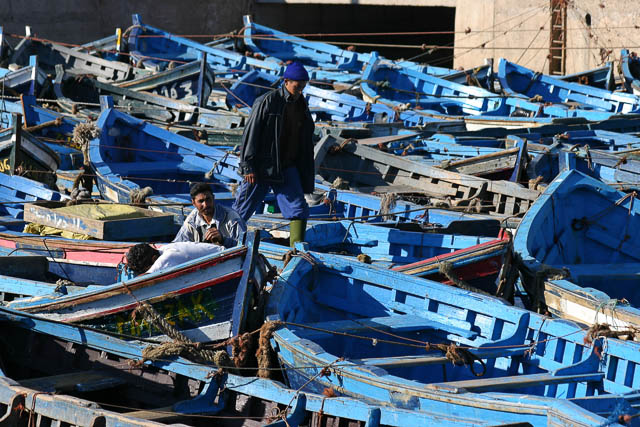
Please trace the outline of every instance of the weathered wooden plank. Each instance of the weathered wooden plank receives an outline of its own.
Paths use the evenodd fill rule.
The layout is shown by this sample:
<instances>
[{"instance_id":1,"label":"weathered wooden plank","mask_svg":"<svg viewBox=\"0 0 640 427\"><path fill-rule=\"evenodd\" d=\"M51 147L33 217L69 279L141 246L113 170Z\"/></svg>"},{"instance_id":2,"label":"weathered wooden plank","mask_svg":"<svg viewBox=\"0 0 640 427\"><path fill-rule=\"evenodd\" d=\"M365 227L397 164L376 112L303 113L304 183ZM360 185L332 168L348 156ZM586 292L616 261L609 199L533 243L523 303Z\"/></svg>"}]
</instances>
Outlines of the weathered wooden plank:
<instances>
[{"instance_id":1,"label":"weathered wooden plank","mask_svg":"<svg viewBox=\"0 0 640 427\"><path fill-rule=\"evenodd\" d=\"M404 356L397 356L378 358L348 359L351 362L371 366L376 366L384 368L395 368L421 366L450 363L450 359L443 355L439 354L438 355ZM471 353L475 356L483 360L497 358L520 356L524 354L527 349L523 348L505 349L502 348L498 349L490 349L472 350Z\"/></svg>"},{"instance_id":2,"label":"weathered wooden plank","mask_svg":"<svg viewBox=\"0 0 640 427\"><path fill-rule=\"evenodd\" d=\"M94 371L83 371L46 377L34 378L20 381L21 385L39 390L52 392L93 391L103 390L115 387L126 383L126 381L105 373Z\"/></svg>"},{"instance_id":3,"label":"weathered wooden plank","mask_svg":"<svg viewBox=\"0 0 640 427\"><path fill-rule=\"evenodd\" d=\"M520 214L525 212L533 201L539 196L540 192L526 188L514 182L506 181L492 181L480 177L453 172L379 151L379 150L353 143L344 143L345 139L341 139L327 135L327 139L332 138L335 145L341 146L342 154L336 153L340 158L333 159L329 156L325 158L325 167L329 170L342 168L351 180L370 185L382 185L380 181L395 185L403 185L414 188L433 197L448 198L454 206L462 206L470 201L464 199L477 198L481 199L482 210L510 215ZM506 200L501 200L496 195L511 197L510 203L506 204ZM519 148L512 151L517 158ZM351 186L357 186L352 181ZM355 156L350 160L349 155Z\"/></svg>"},{"instance_id":4,"label":"weathered wooden plank","mask_svg":"<svg viewBox=\"0 0 640 427\"><path fill-rule=\"evenodd\" d=\"M459 325L445 324L435 318L431 319L424 317L406 314L395 316L370 318L354 319L313 323L307 325L313 328L331 331L346 332L367 331L374 332L373 328L383 330L392 330L395 332L406 332L426 330L443 330L454 333L469 338L477 336L476 332L471 331L471 325L467 328L460 327ZM299 332L301 336L308 339L312 336L329 333L311 329L303 329Z\"/></svg>"},{"instance_id":5,"label":"weathered wooden plank","mask_svg":"<svg viewBox=\"0 0 640 427\"><path fill-rule=\"evenodd\" d=\"M428 389L453 393L478 392L500 389L519 388L534 386L586 382L596 382L601 381L604 377L604 373L593 373L569 375L554 375L551 373L533 374L471 380L455 381L444 383L431 384L424 386Z\"/></svg>"}]
</instances>

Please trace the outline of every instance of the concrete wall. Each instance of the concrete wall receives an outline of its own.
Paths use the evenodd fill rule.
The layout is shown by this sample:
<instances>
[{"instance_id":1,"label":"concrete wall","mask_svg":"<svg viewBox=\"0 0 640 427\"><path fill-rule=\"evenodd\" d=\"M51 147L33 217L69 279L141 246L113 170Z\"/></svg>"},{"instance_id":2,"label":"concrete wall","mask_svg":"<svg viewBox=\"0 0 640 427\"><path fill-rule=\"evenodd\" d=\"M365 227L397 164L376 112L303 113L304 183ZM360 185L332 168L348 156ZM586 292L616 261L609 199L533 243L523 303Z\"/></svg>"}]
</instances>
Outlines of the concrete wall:
<instances>
[{"instance_id":1,"label":"concrete wall","mask_svg":"<svg viewBox=\"0 0 640 427\"><path fill-rule=\"evenodd\" d=\"M549 66L548 61L551 17L549 9L550 0L531 0L516 2L509 0L458 0L456 7L455 66L470 67L480 64L485 56L496 59L503 57L538 71L548 72ZM582 71L600 66L607 60L619 59L621 47L640 50L640 27L636 26L640 17L640 11L636 3L623 0L582 0L578 2L570 2L568 7L567 34L567 73ZM591 26L587 22L587 15L590 16Z\"/></svg>"},{"instance_id":2,"label":"concrete wall","mask_svg":"<svg viewBox=\"0 0 640 427\"><path fill-rule=\"evenodd\" d=\"M243 15L251 12L254 0L86 0L2 0L0 10L0 23L6 33L24 35L24 25L30 25L37 36L60 42L81 44L114 34L116 27L126 28L131 25L131 14L140 13L145 23L178 34L218 34L241 28ZM17 39L9 39L10 43L16 45Z\"/></svg>"}]
</instances>

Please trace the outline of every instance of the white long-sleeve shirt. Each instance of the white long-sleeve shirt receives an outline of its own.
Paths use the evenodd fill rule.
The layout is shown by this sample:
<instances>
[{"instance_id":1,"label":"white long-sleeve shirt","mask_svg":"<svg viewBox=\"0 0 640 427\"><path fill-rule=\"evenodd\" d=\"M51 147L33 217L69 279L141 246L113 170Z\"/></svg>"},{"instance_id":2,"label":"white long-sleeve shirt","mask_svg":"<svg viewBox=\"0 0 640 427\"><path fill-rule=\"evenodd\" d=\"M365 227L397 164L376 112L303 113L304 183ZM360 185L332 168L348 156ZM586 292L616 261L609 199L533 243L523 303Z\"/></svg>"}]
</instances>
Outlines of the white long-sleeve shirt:
<instances>
[{"instance_id":1,"label":"white long-sleeve shirt","mask_svg":"<svg viewBox=\"0 0 640 427\"><path fill-rule=\"evenodd\" d=\"M169 268L194 259L220 252L225 249L223 246L209 243L181 242L177 242L167 244L158 248L160 255L146 273L152 273L164 269Z\"/></svg>"}]
</instances>

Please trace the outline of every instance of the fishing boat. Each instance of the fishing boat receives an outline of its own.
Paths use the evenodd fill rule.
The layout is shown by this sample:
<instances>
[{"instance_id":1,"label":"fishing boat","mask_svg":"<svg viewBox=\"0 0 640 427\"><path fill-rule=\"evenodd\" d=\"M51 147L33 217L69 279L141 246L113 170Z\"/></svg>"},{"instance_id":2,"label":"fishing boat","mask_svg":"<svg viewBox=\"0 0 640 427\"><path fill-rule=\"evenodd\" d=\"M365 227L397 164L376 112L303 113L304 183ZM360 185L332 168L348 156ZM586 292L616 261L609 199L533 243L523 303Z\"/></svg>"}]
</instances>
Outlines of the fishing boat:
<instances>
[{"instance_id":1,"label":"fishing boat","mask_svg":"<svg viewBox=\"0 0 640 427\"><path fill-rule=\"evenodd\" d=\"M158 209L175 214L177 223L181 223L186 215L185 206L190 206L189 185L194 182L209 182L218 201L229 205L233 201L227 184L239 181L237 158L225 152L162 129L118 111L105 99L105 107L96 124L100 131L99 136L90 141L88 149L89 159L96 175L97 185L104 199L120 203L141 202L145 200L149 203L156 204ZM166 177L167 171L171 171L171 177Z\"/></svg>"},{"instance_id":2,"label":"fishing boat","mask_svg":"<svg viewBox=\"0 0 640 427\"><path fill-rule=\"evenodd\" d=\"M408 126L419 126L426 132L434 130L456 132L454 131L466 130L461 120L447 120L431 117L416 110L410 110L394 109L384 104L367 102L355 96L330 90L325 90L313 85L307 85L303 92L310 110L316 121L345 122L393 123ZM279 85L281 81L279 77L253 70L236 81L231 87L227 89L226 104L229 108L244 112L248 114L256 98Z\"/></svg>"},{"instance_id":3,"label":"fishing boat","mask_svg":"<svg viewBox=\"0 0 640 427\"><path fill-rule=\"evenodd\" d=\"M168 98L179 100L202 107L206 106L210 94L214 84L215 76L205 60L191 62L178 66L170 70L167 70L125 82L117 83L116 86L138 91L146 91L157 95L161 95Z\"/></svg>"},{"instance_id":4,"label":"fishing boat","mask_svg":"<svg viewBox=\"0 0 640 427\"><path fill-rule=\"evenodd\" d=\"M255 54L277 58L283 61L296 60L310 66L331 69L345 70L360 73L370 60L373 53L359 52L352 50L346 50L327 43L310 41L254 22L250 15L244 15L243 20L243 42L245 47ZM484 79L488 76L490 64L463 71L453 70L446 68L404 60L398 60L393 62L402 67L416 70L427 74L441 76L459 82L467 82L475 79L484 83Z\"/></svg>"},{"instance_id":5,"label":"fishing boat","mask_svg":"<svg viewBox=\"0 0 640 427\"><path fill-rule=\"evenodd\" d=\"M65 200L65 196L56 191L49 188L40 182L29 179L18 175L12 176L2 173L0 176L0 200L3 204L0 204L0 216L10 216L17 219L21 219L23 215L23 206L25 202L41 200L54 201Z\"/></svg>"},{"instance_id":6,"label":"fishing boat","mask_svg":"<svg viewBox=\"0 0 640 427\"><path fill-rule=\"evenodd\" d=\"M598 312L597 306L601 303L601 295L606 294L611 302L625 300L634 307L640 307L640 293L636 284L640 270L640 265L633 237L638 224L638 205L635 201L636 193L626 194L576 170L568 170L559 174L525 215L514 236L514 250L521 258L521 270L524 283L531 289L537 290L539 298L548 280L562 278L573 283L576 287L564 293L585 296L593 292L594 298L583 298L583 304L575 304L575 298L568 299L566 303L556 297L549 301L552 311L585 323L594 322L597 317L584 316L588 306L594 314Z\"/></svg>"},{"instance_id":7,"label":"fishing boat","mask_svg":"<svg viewBox=\"0 0 640 427\"><path fill-rule=\"evenodd\" d=\"M468 212L489 213L508 216L524 214L539 194L538 191L525 188L517 183L506 181L493 181L482 178L449 171L399 157L347 140L328 135L316 144L316 171L329 183L334 182L339 176L341 181L346 181L351 188L364 192L371 192L401 194L417 194L426 196L431 204L442 203L447 206L464 207Z\"/></svg>"},{"instance_id":8,"label":"fishing boat","mask_svg":"<svg viewBox=\"0 0 640 427\"><path fill-rule=\"evenodd\" d=\"M623 76L624 86L629 93L636 95L640 95L640 82L638 78L640 75L640 61L635 52L631 52L626 49L622 49L620 57L620 65L622 76Z\"/></svg>"},{"instance_id":9,"label":"fishing boat","mask_svg":"<svg viewBox=\"0 0 640 427\"><path fill-rule=\"evenodd\" d=\"M54 151L28 132L22 129L22 118L19 114L12 118L14 127L0 131L0 172L9 175L18 175L27 177L42 183L54 189L56 178L55 172L60 164L60 158Z\"/></svg>"},{"instance_id":10,"label":"fishing boat","mask_svg":"<svg viewBox=\"0 0 640 427\"><path fill-rule=\"evenodd\" d=\"M612 61L608 61L606 64L600 67L593 69L575 73L562 76L557 76L555 77L561 80L591 86L609 91L614 91L616 88L614 66Z\"/></svg>"},{"instance_id":11,"label":"fishing boat","mask_svg":"<svg viewBox=\"0 0 640 427\"><path fill-rule=\"evenodd\" d=\"M560 81L556 78L535 72L531 70L501 58L498 67L498 75L503 91L507 94L531 99L538 98L543 102L573 105L583 109L588 108L613 113L637 113L640 108L640 98L631 94L610 91L576 83Z\"/></svg>"},{"instance_id":12,"label":"fishing boat","mask_svg":"<svg viewBox=\"0 0 640 427\"><path fill-rule=\"evenodd\" d=\"M562 320L552 320L525 310L505 305L502 301L327 254L309 252L293 258L273 286L266 309L266 320L276 328L271 342L290 386L314 392L330 389L334 395L356 397L368 402L413 410L455 416L482 424L489 420L493 424L525 423L547 426L555 416L565 419L559 424L590 425L615 424L621 415L633 417L637 411L633 407L638 396L628 370L619 368L640 359L638 343L612 339L592 338L576 324ZM563 418L573 411L581 413L574 418ZM563 414L554 411L561 406Z\"/></svg>"},{"instance_id":13,"label":"fishing boat","mask_svg":"<svg viewBox=\"0 0 640 427\"><path fill-rule=\"evenodd\" d=\"M0 79L0 90L5 94L14 96L29 95L40 97L46 96L51 88L51 83L47 75L40 69L37 56L30 56L27 65L17 70L6 73Z\"/></svg>"},{"instance_id":14,"label":"fishing boat","mask_svg":"<svg viewBox=\"0 0 640 427\"><path fill-rule=\"evenodd\" d=\"M396 65L391 62L380 59L373 54L362 75L362 80L360 87L364 101L382 103L391 107L399 108L405 105L431 111L435 113L458 116L471 114L498 115L508 116L507 111L503 98L484 89L460 84Z\"/></svg>"},{"instance_id":15,"label":"fishing boat","mask_svg":"<svg viewBox=\"0 0 640 427\"><path fill-rule=\"evenodd\" d=\"M80 284L111 284L123 277L128 277L124 269L125 254L136 242L105 241L101 240L82 240L56 235L42 235L24 232L25 222L21 220L2 217L2 226L0 226L0 253L7 264L19 265L16 271L30 272L28 276L21 274L13 274L22 277L26 277L41 281L50 280L55 277L54 282L61 279ZM20 205L16 204L15 210L20 216L23 212ZM45 286L49 294L52 286ZM31 270L36 262L39 268Z\"/></svg>"},{"instance_id":16,"label":"fishing boat","mask_svg":"<svg viewBox=\"0 0 640 427\"><path fill-rule=\"evenodd\" d=\"M250 298L257 297L257 287L264 279L266 271L257 251L257 241L251 233L245 246L231 248L165 269L108 285L99 284L78 289L63 289L47 283L5 276L0 277L0 287L6 300L12 295L30 295L30 298L21 298L5 303L9 307L58 321L81 325L114 333L123 333L132 337L151 337L167 333L150 319L136 321L133 311L147 304L159 315L192 340L200 342L226 340L244 330ZM233 318L234 311L242 311L244 317Z\"/></svg>"},{"instance_id":17,"label":"fishing boat","mask_svg":"<svg viewBox=\"0 0 640 427\"><path fill-rule=\"evenodd\" d=\"M3 362L0 383L0 405L7 406L4 420L28 422L29 416L46 422L50 420L77 425L117 425L125 427L154 427L158 425L192 425L202 421L203 416L216 419L216 425L237 427L239 418L245 425L254 421L263 423L280 422L292 427L323 423L399 427L407 424L469 426L471 421L459 417L379 405L348 397L334 397L287 388L279 381L231 373L230 362L221 357L218 361L195 362L192 358L168 355L159 358L149 357L149 352L160 347L158 341L125 341L120 337L77 326L56 322L22 312L0 307L0 323L3 329L3 338L8 344L0 348L0 358ZM550 420L582 416L586 411L574 408L569 411L559 405L549 416ZM107 411L113 404L119 409L118 413ZM94 401L96 392L100 393L99 402Z\"/></svg>"},{"instance_id":18,"label":"fishing boat","mask_svg":"<svg viewBox=\"0 0 640 427\"><path fill-rule=\"evenodd\" d=\"M511 272L510 258L511 240L509 233L502 231L497 238L459 235L445 235L436 233L403 231L396 228L359 224L346 227L347 231L340 230L337 236L333 234L340 222L331 227L325 223L315 224L311 223L307 230L304 243L296 245L297 249L320 251L358 259L362 262L384 267L407 274L425 278L465 289L501 296L513 301L513 289L506 289L510 284L505 277ZM280 269L284 268L293 255L290 248L267 241L261 243L260 252L266 257L270 264ZM318 235L325 237L324 241L316 242ZM371 229L372 234L362 233Z\"/></svg>"},{"instance_id":19,"label":"fishing boat","mask_svg":"<svg viewBox=\"0 0 640 427\"><path fill-rule=\"evenodd\" d=\"M129 34L128 43L131 60L150 70L157 71L163 70L168 67L170 63L179 64L200 60L206 55L206 60L220 78L237 78L254 69L279 76L283 74L285 67L283 62L276 58L256 58L214 46L207 46L148 25L143 23L140 15L134 14L132 18L132 28ZM359 78L361 73L352 73L341 70L328 70L310 67L308 71L311 79L344 82L356 82Z\"/></svg>"},{"instance_id":20,"label":"fishing boat","mask_svg":"<svg viewBox=\"0 0 640 427\"><path fill-rule=\"evenodd\" d=\"M91 75L103 82L114 82L128 80L136 74L136 70L127 63L103 59L81 51L57 44L43 42L28 36L21 39L11 57L11 63L27 65L29 56L37 56L40 65L46 73L54 74L56 66L60 65L68 72L75 75Z\"/></svg>"},{"instance_id":21,"label":"fishing boat","mask_svg":"<svg viewBox=\"0 0 640 427\"><path fill-rule=\"evenodd\" d=\"M530 178L534 179L540 177L542 181L548 183L552 181L561 170L575 169L599 179L608 184L620 187L638 185L640 181L638 160L634 159L634 155L640 147L640 138L632 135L600 130L587 130L585 131L570 131L551 137L532 134L525 136L510 136L506 139L507 144L531 141L528 145L530 151L534 156L527 168L527 172Z\"/></svg>"}]
</instances>

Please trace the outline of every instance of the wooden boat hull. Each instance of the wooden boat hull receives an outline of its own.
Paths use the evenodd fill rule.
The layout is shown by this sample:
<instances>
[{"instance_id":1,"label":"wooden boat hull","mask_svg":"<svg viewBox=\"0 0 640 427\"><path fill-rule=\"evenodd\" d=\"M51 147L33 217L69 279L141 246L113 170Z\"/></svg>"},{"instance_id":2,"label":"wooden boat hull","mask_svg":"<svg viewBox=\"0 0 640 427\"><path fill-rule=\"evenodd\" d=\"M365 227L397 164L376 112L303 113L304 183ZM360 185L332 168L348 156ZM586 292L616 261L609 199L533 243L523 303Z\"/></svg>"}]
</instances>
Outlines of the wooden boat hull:
<instances>
[{"instance_id":1,"label":"wooden boat hull","mask_svg":"<svg viewBox=\"0 0 640 427\"><path fill-rule=\"evenodd\" d=\"M333 182L338 176L352 187L365 192L377 191L387 193L418 193L431 197L431 204L437 199L452 206L468 206L472 203L479 206L474 212L482 212L509 215L524 214L540 192L527 189L516 183L504 181L491 181L478 177L461 174L422 164L388 154L372 148L340 139L329 135L316 144L316 170L328 182ZM332 153L327 153L332 145L340 147ZM470 206L467 211L474 211Z\"/></svg>"},{"instance_id":2,"label":"wooden boat hull","mask_svg":"<svg viewBox=\"0 0 640 427\"><path fill-rule=\"evenodd\" d=\"M579 285L598 288L610 294L614 298L626 298L630 301L640 303L634 288L611 286L609 275L617 273L609 269L613 266L626 270L627 280L636 280L632 271L634 267L640 265L633 241L626 237L633 235L637 222L637 210L633 198L577 171L571 170L562 173L550 184L523 219L514 237L514 250L521 255L526 277L531 280L537 271L551 269L557 271L548 275L560 274L563 269ZM622 277L615 277L619 282ZM550 233L556 236L552 239Z\"/></svg>"},{"instance_id":3,"label":"wooden boat hull","mask_svg":"<svg viewBox=\"0 0 640 427\"><path fill-rule=\"evenodd\" d=\"M598 110L613 113L637 113L640 109L640 98L630 94L609 91L575 83L560 81L554 77L543 75L503 59L499 63L498 77L501 83L503 90L509 94L524 96L528 98L539 97L545 102L560 103L577 103Z\"/></svg>"},{"instance_id":4,"label":"wooden boat hull","mask_svg":"<svg viewBox=\"0 0 640 427\"><path fill-rule=\"evenodd\" d=\"M30 55L36 55L42 67L49 73L54 73L56 65L63 65L66 70L76 75L92 75L104 82L114 82L127 80L134 75L134 69L129 64L122 62L106 60L75 49L52 43L47 43L36 40L29 37L25 37L20 41L12 55L11 62L19 64L26 64Z\"/></svg>"},{"instance_id":5,"label":"wooden boat hull","mask_svg":"<svg viewBox=\"0 0 640 427\"><path fill-rule=\"evenodd\" d=\"M129 341L73 325L60 324L24 313L0 308L0 319L4 339L11 344L0 348L0 358L4 360L4 375L0 380L0 405L7 405L6 415L9 419L28 422L28 414L36 414L44 422L51 420L86 425L106 424L127 427L153 427L170 423L195 424L202 420L201 415L216 416L216 426L237 426L238 420L268 420L280 406L289 408L280 412L289 426L307 425L310 419L314 423L380 426L431 425L471 427L472 421L458 416L424 413L342 397L328 398L324 395L305 392L288 388L278 381L227 373L215 378L211 377L212 365L196 363L183 357L167 356L161 360L149 360L142 366L131 362L143 359L143 353L148 343ZM96 392L100 393L100 407L109 407L110 402L120 406L126 401L131 410L123 415L98 408L91 400ZM15 348L11 358L5 358L7 348ZM29 411L12 410L28 406ZM219 392L224 399L214 399ZM203 390L194 396L193 390ZM73 392L74 399L65 394ZM174 381L177 375L182 381Z\"/></svg>"},{"instance_id":6,"label":"wooden boat hull","mask_svg":"<svg viewBox=\"0 0 640 427\"><path fill-rule=\"evenodd\" d=\"M581 323L599 323L598 310L611 311L605 318L613 316L614 320L610 324L615 329L623 328L626 322L638 320L636 308L640 305L640 295L636 286L640 265L633 240L628 237L634 235L638 224L638 208L633 194L628 195L582 173L575 170L569 170L558 175L524 217L514 237L514 249L522 259L520 269L524 283L532 289L544 289L544 300L539 296L544 304L548 295L551 311L563 317L578 318ZM626 321L615 320L615 312L618 308L625 312ZM561 278L566 279L569 283L553 281ZM585 315L590 312L595 316Z\"/></svg>"},{"instance_id":7,"label":"wooden boat hull","mask_svg":"<svg viewBox=\"0 0 640 427\"><path fill-rule=\"evenodd\" d=\"M147 337L161 335L162 331L148 319L137 319L133 312L143 303L147 303L163 318L192 339L199 341L216 341L229 338L245 327L243 319L234 324L234 312L246 305L255 290L249 282L261 283L266 273L252 242L248 247L237 247L176 266L167 270L141 276L109 286L90 287L82 291L73 292L65 296L39 296L34 299L18 299L6 304L11 307L58 321L82 325L109 332L123 334L133 337ZM31 283L23 280L23 286L26 291Z\"/></svg>"},{"instance_id":8,"label":"wooden boat hull","mask_svg":"<svg viewBox=\"0 0 640 427\"><path fill-rule=\"evenodd\" d=\"M151 191L147 198L147 202L157 204L158 209L176 215L176 223L181 224L184 217L191 210L185 207L190 205L189 182L209 182L218 201L230 205L233 199L229 190L227 184L239 179L237 158L213 147L207 146L144 122L110 108L102 112L97 124L102 131L99 137L89 143L89 157L97 178L97 185L104 199L122 203L131 203L134 194L148 187ZM165 176L167 170L171 170L171 179L158 178Z\"/></svg>"},{"instance_id":9,"label":"wooden boat hull","mask_svg":"<svg viewBox=\"0 0 640 427\"><path fill-rule=\"evenodd\" d=\"M60 162L60 158L54 151L28 132L23 130L21 116L16 115L13 120L14 124L12 128L0 133L0 172L10 175L18 175L26 177L42 183L54 189L56 178L55 172L59 166Z\"/></svg>"},{"instance_id":10,"label":"wooden boat hull","mask_svg":"<svg viewBox=\"0 0 640 427\"><path fill-rule=\"evenodd\" d=\"M200 106L205 106L212 90L215 78L213 72L205 62L201 61L195 61L190 63L179 66L171 70L167 70L162 72L117 84L118 87L139 91L146 91L154 94Z\"/></svg>"},{"instance_id":11,"label":"wooden boat hull","mask_svg":"<svg viewBox=\"0 0 640 427\"><path fill-rule=\"evenodd\" d=\"M408 105L437 113L456 116L473 114L498 115L508 115L503 99L496 97L493 93L481 88L467 86L416 71L397 66L387 61L379 60L374 54L362 75L361 91L365 100L371 102L384 103L391 107L400 107Z\"/></svg>"},{"instance_id":12,"label":"wooden boat hull","mask_svg":"<svg viewBox=\"0 0 640 427\"><path fill-rule=\"evenodd\" d=\"M344 395L421 412L428 411L481 420L488 416L494 422L528 422L534 425L547 425L550 414L562 406L567 421L572 411L582 412L573 424L598 425L600 416L609 413L587 405L608 397L623 402L622 394L631 389L622 374L603 382L605 372L612 373L600 364L617 363L617 357L639 359L638 343L609 340L608 359L599 357L598 340L591 348L583 343L585 332L574 324L560 320L549 320L530 312L505 305L489 297L480 297L435 283L360 264L330 255L311 252L290 262L273 288L266 311L268 320L279 323L272 342L291 386L311 391L329 390L337 395ZM456 366L439 352L431 353L438 343L466 348L477 357L466 366ZM531 344L536 349L525 357L517 356ZM571 400L594 412L588 415L567 400ZM622 405L629 409L633 398Z\"/></svg>"}]
</instances>

